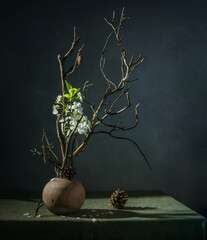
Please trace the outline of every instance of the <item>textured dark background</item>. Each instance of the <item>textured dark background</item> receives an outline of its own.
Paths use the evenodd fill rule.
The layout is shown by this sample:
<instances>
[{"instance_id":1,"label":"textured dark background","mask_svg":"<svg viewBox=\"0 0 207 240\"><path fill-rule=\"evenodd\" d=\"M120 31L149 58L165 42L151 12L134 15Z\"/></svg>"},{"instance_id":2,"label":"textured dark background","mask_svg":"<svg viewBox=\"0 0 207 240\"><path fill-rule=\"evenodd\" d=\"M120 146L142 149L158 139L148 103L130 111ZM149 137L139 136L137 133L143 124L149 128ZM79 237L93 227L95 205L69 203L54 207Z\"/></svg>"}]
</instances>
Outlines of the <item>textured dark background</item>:
<instances>
[{"instance_id":1,"label":"textured dark background","mask_svg":"<svg viewBox=\"0 0 207 240\"><path fill-rule=\"evenodd\" d=\"M129 143L111 139L106 136L96 136L92 138L86 150L76 161L78 172L77 178L83 183L87 191L99 190L113 190L118 187L126 190L159 189L174 197L205 216L207 215L207 176L206 172L207 164L206 158L207 116L207 98L206 94L207 86L207 2L199 0L195 1L108 1L69 1L33 2L10 1L1 5L1 56L0 61L1 93L1 149L0 184L1 191L30 190L40 192L48 180L54 176L53 168L49 165L45 165L41 159L33 157L30 152L31 148L40 146L42 128L47 131L49 139L58 146L55 127L55 117L51 113L51 107L56 97L60 92L60 82L58 61L56 57L58 53L63 54L69 47L73 38L73 26L77 26L78 32L85 46L84 51L84 63L71 80L72 86L81 87L86 80L94 82L94 86L89 92L90 97L95 100L100 98L104 92L105 83L99 71L99 59L105 36L110 30L103 20L103 16L110 18L113 10L120 14L122 7L126 6L126 12L130 19L126 24L123 31L125 35L124 41L125 47L129 53L137 54L142 53L145 58L144 63L134 71L133 76L137 76L140 80L134 83L130 90L133 105L140 101L139 115L140 119L139 125L134 131L123 134L137 141L151 163L153 170L150 171L135 147ZM106 69L112 78L116 80L119 75L119 53L117 47L112 40L107 53L107 65ZM133 108L121 119L133 122ZM90 117L90 111L86 109L87 113Z\"/></svg>"}]
</instances>

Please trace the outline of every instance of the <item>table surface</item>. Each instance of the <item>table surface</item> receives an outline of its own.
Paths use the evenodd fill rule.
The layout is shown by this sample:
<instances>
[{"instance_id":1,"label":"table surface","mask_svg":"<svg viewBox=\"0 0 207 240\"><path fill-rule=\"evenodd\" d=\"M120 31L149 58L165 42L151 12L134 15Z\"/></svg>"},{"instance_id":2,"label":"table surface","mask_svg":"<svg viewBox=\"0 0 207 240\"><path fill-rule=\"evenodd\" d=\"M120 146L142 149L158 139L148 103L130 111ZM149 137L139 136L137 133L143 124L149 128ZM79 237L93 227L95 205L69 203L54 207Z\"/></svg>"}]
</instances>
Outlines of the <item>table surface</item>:
<instances>
[{"instance_id":1,"label":"table surface","mask_svg":"<svg viewBox=\"0 0 207 240\"><path fill-rule=\"evenodd\" d=\"M112 207L109 203L110 193L106 192L87 193L85 202L80 210L76 213L69 216L57 216L48 211L44 205L39 211L40 216L34 217L35 209L37 205L37 194L27 193L6 194L0 197L0 232L5 231L12 227L12 232L16 234L16 239L23 239L22 235L22 222L28 226L27 233L27 238L32 240L32 236L44 239L54 239L66 239L65 228L70 237L69 239L139 239L166 239L166 237L169 239L205 239L205 218L194 211L173 198L159 191L140 191L138 192L128 192L129 197L125 208L120 210ZM58 225L63 230L58 230ZM7 230L7 236L11 233ZM38 236L38 229L41 229ZM32 235L28 238L29 234Z\"/></svg>"}]
</instances>

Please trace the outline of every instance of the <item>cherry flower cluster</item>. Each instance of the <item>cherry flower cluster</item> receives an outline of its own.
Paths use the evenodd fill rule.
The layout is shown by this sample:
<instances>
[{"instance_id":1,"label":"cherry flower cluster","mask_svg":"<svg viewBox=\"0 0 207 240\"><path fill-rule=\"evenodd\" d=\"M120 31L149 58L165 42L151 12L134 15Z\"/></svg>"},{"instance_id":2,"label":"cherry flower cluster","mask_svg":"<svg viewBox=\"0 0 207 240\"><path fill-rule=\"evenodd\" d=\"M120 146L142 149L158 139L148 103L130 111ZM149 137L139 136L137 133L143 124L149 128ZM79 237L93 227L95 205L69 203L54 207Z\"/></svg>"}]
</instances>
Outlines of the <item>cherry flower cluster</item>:
<instances>
[{"instance_id":1,"label":"cherry flower cluster","mask_svg":"<svg viewBox=\"0 0 207 240\"><path fill-rule=\"evenodd\" d=\"M91 124L86 115L83 115L83 109L82 105L83 99L81 94L78 89L71 98L67 95L69 94L65 94L64 97L68 100L67 103L63 102L63 97L60 95L58 95L56 101L54 106L53 104L53 109L52 113L56 115L58 114L58 110L61 109L64 111L64 118L60 119L62 131L64 135L69 136L70 132L75 128L76 128L75 133L86 135L90 132L91 128Z\"/></svg>"}]
</instances>

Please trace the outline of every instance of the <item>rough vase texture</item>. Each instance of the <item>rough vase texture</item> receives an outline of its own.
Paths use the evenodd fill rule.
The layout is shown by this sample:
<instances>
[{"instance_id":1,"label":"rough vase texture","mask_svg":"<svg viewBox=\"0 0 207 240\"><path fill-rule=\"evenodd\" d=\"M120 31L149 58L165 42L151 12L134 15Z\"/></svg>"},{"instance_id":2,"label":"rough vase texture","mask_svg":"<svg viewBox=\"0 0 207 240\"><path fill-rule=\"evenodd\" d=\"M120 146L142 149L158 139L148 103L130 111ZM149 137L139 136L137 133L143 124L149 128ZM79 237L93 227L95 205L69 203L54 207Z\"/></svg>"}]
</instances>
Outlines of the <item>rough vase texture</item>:
<instances>
[{"instance_id":1,"label":"rough vase texture","mask_svg":"<svg viewBox=\"0 0 207 240\"><path fill-rule=\"evenodd\" d=\"M70 180L63 178L55 178L47 183L45 186L43 190L42 197L43 201L48 209L53 213L57 215L68 215L75 212L79 210L83 204L85 199L85 190L83 186L78 180L74 179Z\"/></svg>"}]
</instances>

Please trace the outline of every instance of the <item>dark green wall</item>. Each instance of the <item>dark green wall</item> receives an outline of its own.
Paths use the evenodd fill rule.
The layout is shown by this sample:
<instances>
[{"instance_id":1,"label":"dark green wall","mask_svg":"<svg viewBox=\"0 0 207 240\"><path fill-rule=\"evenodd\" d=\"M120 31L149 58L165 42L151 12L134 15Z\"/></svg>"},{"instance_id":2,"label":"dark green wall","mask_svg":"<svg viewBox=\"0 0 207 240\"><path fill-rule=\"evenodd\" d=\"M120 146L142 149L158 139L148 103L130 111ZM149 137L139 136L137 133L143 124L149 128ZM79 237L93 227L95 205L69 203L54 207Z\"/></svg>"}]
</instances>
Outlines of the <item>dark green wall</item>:
<instances>
[{"instance_id":1,"label":"dark green wall","mask_svg":"<svg viewBox=\"0 0 207 240\"><path fill-rule=\"evenodd\" d=\"M55 129L55 117L51 113L51 107L56 97L60 92L60 82L58 61L56 57L58 53L63 54L70 46L73 36L73 26L77 26L78 32L85 46L84 51L84 63L70 81L75 87L81 87L86 80L94 82L94 86L89 92L91 98L95 100L103 96L105 84L99 70L99 60L105 37L109 30L102 17L110 17L114 9L118 15L124 5L130 19L126 24L124 30L124 44L129 53L137 54L142 53L145 58L144 63L134 71L133 76L137 76L140 80L134 83L130 90L133 105L140 101L139 115L140 119L139 126L134 130L123 135L132 138L137 141L145 153L152 166L153 170L149 170L143 159L134 146L127 142L123 142L99 135L92 138L84 153L75 161L78 173L77 178L81 180L88 191L95 190L113 190L118 187L126 190L157 189L164 191L203 214L207 214L207 191L205 186L207 179L206 169L207 105L207 98L206 94L207 86L207 26L206 1L130 1L76 1L28 2L11 1L1 7L1 50L0 67L1 89L1 148L0 189L5 190L26 190L41 191L45 183L55 175L51 165L45 165L41 159L33 157L30 152L31 147L40 146L41 132L43 128L47 131L49 139L59 147ZM115 79L120 75L116 62L120 60L116 45L110 44L107 59L107 71ZM129 110L122 120L133 121L133 117Z\"/></svg>"}]
</instances>

